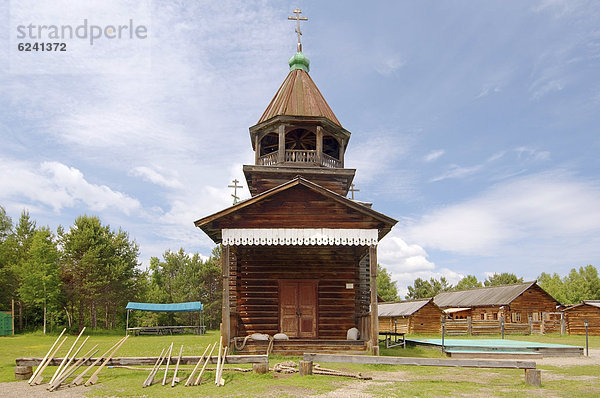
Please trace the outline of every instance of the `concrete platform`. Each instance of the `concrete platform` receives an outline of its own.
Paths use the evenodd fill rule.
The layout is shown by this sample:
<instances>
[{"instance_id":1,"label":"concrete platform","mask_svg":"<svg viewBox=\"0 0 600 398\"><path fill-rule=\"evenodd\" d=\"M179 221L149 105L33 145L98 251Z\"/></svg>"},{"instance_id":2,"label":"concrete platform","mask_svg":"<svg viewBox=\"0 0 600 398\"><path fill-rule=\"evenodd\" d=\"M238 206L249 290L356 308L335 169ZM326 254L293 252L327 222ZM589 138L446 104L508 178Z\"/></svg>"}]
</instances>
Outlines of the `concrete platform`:
<instances>
[{"instance_id":1,"label":"concrete platform","mask_svg":"<svg viewBox=\"0 0 600 398\"><path fill-rule=\"evenodd\" d=\"M444 349L452 355L461 355L460 352L471 357L490 357L499 358L497 355L503 354L507 358L521 357L526 354L536 354L540 357L575 357L583 355L583 347L557 344L501 339L445 339L444 344ZM439 348L441 351L442 345L441 339L406 339L406 343Z\"/></svg>"}]
</instances>

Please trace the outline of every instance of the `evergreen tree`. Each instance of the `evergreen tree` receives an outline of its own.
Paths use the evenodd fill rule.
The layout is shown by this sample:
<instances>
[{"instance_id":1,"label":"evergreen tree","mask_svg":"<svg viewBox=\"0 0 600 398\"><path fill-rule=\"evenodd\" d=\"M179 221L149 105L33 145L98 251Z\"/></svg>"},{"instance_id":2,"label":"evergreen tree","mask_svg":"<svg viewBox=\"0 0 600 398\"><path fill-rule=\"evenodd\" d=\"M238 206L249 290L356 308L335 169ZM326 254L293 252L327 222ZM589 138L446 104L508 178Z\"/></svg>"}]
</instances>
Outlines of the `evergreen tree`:
<instances>
[{"instance_id":1,"label":"evergreen tree","mask_svg":"<svg viewBox=\"0 0 600 398\"><path fill-rule=\"evenodd\" d=\"M452 287L447 281L444 276L438 280L431 277L429 281L419 278L414 281L413 286L408 286L408 293L406 296L407 299L415 299L430 298L435 296L441 292L448 291L452 289Z\"/></svg>"},{"instance_id":2,"label":"evergreen tree","mask_svg":"<svg viewBox=\"0 0 600 398\"><path fill-rule=\"evenodd\" d=\"M41 310L43 314L43 332L46 333L47 316L48 310L55 312L58 308L61 296L61 291L58 262L58 251L51 232L48 228L42 228L34 233L26 262L21 269L19 295L24 304L31 310Z\"/></svg>"},{"instance_id":3,"label":"evergreen tree","mask_svg":"<svg viewBox=\"0 0 600 398\"><path fill-rule=\"evenodd\" d=\"M482 283L478 280L476 276L472 275L468 275L459 280L459 281L454 288L455 291L464 290L474 288L483 287Z\"/></svg>"},{"instance_id":4,"label":"evergreen tree","mask_svg":"<svg viewBox=\"0 0 600 398\"><path fill-rule=\"evenodd\" d=\"M484 282L484 286L496 286L523 283L523 278L519 278L514 274L505 272L500 274L495 273L487 278Z\"/></svg>"},{"instance_id":5,"label":"evergreen tree","mask_svg":"<svg viewBox=\"0 0 600 398\"><path fill-rule=\"evenodd\" d=\"M385 268L378 264L377 285L377 292L378 296L382 298L386 302L398 300L398 290L396 284L398 283L390 278L393 276Z\"/></svg>"}]
</instances>

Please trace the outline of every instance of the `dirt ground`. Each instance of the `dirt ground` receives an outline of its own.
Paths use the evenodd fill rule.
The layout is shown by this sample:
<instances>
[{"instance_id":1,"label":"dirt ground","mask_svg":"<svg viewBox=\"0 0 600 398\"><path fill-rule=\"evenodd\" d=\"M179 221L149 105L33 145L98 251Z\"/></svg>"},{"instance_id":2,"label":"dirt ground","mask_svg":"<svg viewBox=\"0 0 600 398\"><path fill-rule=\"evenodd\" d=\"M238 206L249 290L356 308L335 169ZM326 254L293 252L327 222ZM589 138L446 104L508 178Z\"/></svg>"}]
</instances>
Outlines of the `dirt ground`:
<instances>
[{"instance_id":1,"label":"dirt ground","mask_svg":"<svg viewBox=\"0 0 600 398\"><path fill-rule=\"evenodd\" d=\"M382 386L393 382L415 380L419 380L425 378L403 371L393 372L383 371L381 372L371 372L367 374L373 377L373 381L346 380L335 382L339 388L331 392L315 396L321 398L335 398L339 397L350 398L367 398L372 396L364 391L374 385ZM52 393L46 392L46 385L30 387L25 381L20 382L0 383L0 397L19 397L36 398L52 396L58 398L69 398L82 397L89 389L82 386L71 388L63 388ZM535 361L537 365L562 366L600 365L600 349L590 350L589 357L550 357ZM281 393L293 396L307 396L312 392L307 389L293 387L288 388L283 387L276 392L278 396ZM552 380L565 377L543 370L542 379Z\"/></svg>"}]
</instances>

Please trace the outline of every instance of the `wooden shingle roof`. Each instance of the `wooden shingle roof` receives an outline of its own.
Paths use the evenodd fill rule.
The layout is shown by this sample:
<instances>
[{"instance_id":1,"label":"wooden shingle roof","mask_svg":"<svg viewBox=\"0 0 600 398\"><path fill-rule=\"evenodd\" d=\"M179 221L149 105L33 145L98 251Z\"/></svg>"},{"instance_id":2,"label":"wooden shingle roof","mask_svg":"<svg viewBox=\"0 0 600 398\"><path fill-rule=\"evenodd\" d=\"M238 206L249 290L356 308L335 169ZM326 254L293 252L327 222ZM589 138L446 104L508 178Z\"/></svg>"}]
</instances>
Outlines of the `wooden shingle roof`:
<instances>
[{"instance_id":1,"label":"wooden shingle roof","mask_svg":"<svg viewBox=\"0 0 600 398\"><path fill-rule=\"evenodd\" d=\"M325 100L323 96L310 76L307 72L301 69L293 69L289 73L284 81L257 123L258 124L262 123L274 117L283 115L288 116L324 117L341 127L341 124Z\"/></svg>"},{"instance_id":2,"label":"wooden shingle roof","mask_svg":"<svg viewBox=\"0 0 600 398\"><path fill-rule=\"evenodd\" d=\"M433 299L425 299L423 300L405 301L401 302L391 303L380 303L378 306L378 317L392 317L409 316L413 314L429 303Z\"/></svg>"},{"instance_id":3,"label":"wooden shingle roof","mask_svg":"<svg viewBox=\"0 0 600 398\"><path fill-rule=\"evenodd\" d=\"M587 305L595 307L600 308L600 300L582 300L582 302L581 303L570 306L563 311L568 311L574 309L574 308L578 308L582 306Z\"/></svg>"},{"instance_id":4,"label":"wooden shingle roof","mask_svg":"<svg viewBox=\"0 0 600 398\"><path fill-rule=\"evenodd\" d=\"M536 284L537 281L523 283L499 286L476 288L467 290L457 291L443 292L434 297L434 303L442 308L451 307L466 307L489 306L496 306L509 305L515 299L532 286Z\"/></svg>"}]
</instances>

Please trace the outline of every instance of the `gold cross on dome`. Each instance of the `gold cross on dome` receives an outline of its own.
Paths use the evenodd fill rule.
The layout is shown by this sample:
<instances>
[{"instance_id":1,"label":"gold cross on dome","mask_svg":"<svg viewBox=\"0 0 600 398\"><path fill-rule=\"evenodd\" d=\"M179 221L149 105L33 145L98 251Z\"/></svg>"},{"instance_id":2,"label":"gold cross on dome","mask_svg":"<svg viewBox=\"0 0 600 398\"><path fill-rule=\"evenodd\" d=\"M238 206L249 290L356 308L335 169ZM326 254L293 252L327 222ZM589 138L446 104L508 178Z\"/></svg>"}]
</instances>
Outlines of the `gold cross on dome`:
<instances>
[{"instance_id":1,"label":"gold cross on dome","mask_svg":"<svg viewBox=\"0 0 600 398\"><path fill-rule=\"evenodd\" d=\"M297 51L300 52L302 51L301 37L302 33L300 27L300 21L306 21L309 19L306 17L302 17L299 15L303 12L298 8L297 8L292 12L296 14L295 16L288 16L288 20L294 20L297 22L297 26L295 30L297 34L297 41L298 39L297 47Z\"/></svg>"},{"instance_id":2,"label":"gold cross on dome","mask_svg":"<svg viewBox=\"0 0 600 398\"><path fill-rule=\"evenodd\" d=\"M233 197L233 204L236 204L239 200L240 199L237 195L237 189L239 188L243 188L243 186L239 185L238 186L239 180L235 179L232 182L235 184L233 185L228 185L228 188L233 188L235 193L230 195Z\"/></svg>"}]
</instances>

